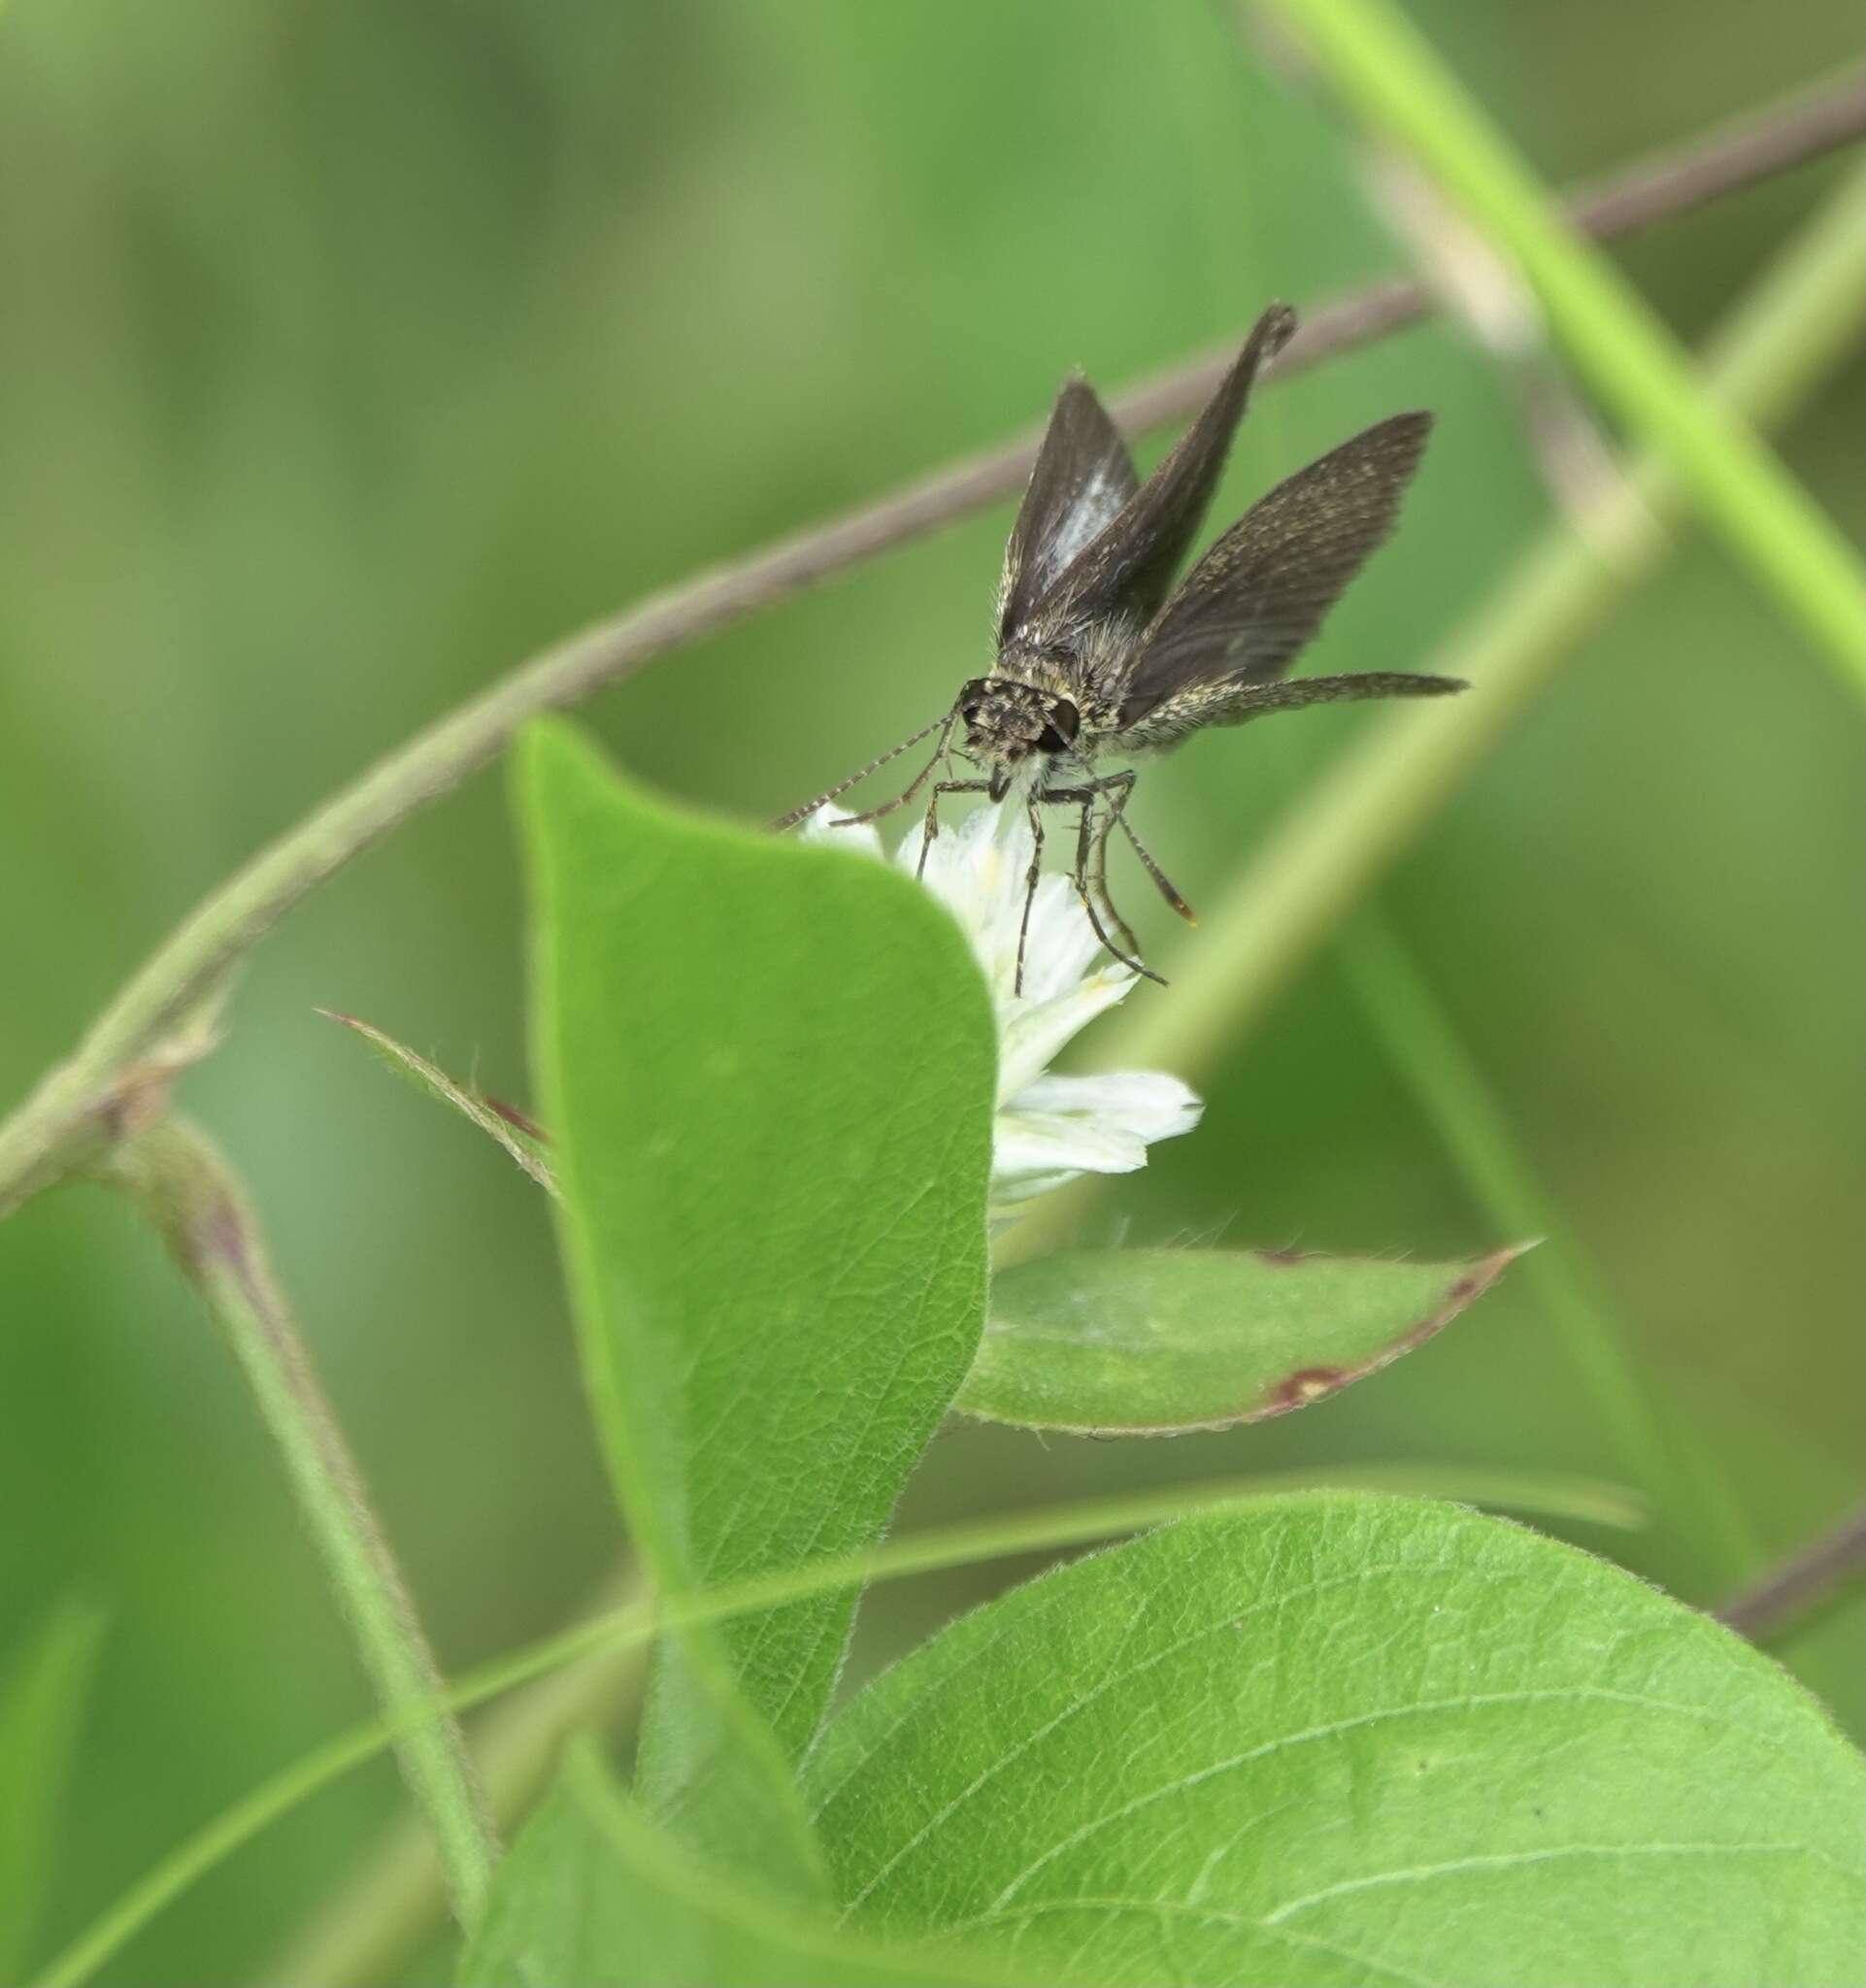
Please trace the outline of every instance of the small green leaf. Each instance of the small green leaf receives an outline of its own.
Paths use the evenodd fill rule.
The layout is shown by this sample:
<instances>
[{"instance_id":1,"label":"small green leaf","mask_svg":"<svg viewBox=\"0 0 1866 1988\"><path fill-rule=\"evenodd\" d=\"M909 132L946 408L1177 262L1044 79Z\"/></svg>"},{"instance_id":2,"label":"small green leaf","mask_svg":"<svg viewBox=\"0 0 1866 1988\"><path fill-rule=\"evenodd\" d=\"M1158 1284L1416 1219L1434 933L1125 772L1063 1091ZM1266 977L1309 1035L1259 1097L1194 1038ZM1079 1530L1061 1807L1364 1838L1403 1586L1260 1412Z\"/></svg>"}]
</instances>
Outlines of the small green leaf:
<instances>
[{"instance_id":1,"label":"small green leaf","mask_svg":"<svg viewBox=\"0 0 1866 1988\"><path fill-rule=\"evenodd\" d=\"M58 1839L60 1815L94 1670L103 1626L101 1613L86 1604L69 1599L49 1611L9 1652L0 1670L0 1982L22 1979L28 1948Z\"/></svg>"},{"instance_id":2,"label":"small green leaf","mask_svg":"<svg viewBox=\"0 0 1866 1988\"><path fill-rule=\"evenodd\" d=\"M524 816L534 881L534 1059L564 1201L562 1235L586 1377L613 1479L643 1554L664 1593L677 1597L859 1550L879 1538L901 1488L970 1367L982 1330L994 1037L985 990L958 929L926 893L886 867L840 850L813 849L675 812L622 783L567 728L536 729L522 753ZM818 1728L851 1625L853 1596L839 1593L766 1610L679 1640L687 1654L716 1645L787 1760L799 1757ZM645 1724L640 1783L652 1807L666 1815L723 1759L713 1720L720 1693L687 1662L660 1666Z\"/></svg>"},{"instance_id":3,"label":"small green leaf","mask_svg":"<svg viewBox=\"0 0 1866 1988\"><path fill-rule=\"evenodd\" d=\"M1188 1520L1042 1577L959 1622L867 1689L832 1726L806 1775L820 1838L852 1920L890 1939L942 1933L994 1945L1032 1979L1067 1962L1108 1984L1355 1988L1391 1981L1444 1988L1652 1988L1663 1982L1836 1984L1860 1977L1862 1763L1810 1698L1770 1661L1709 1619L1575 1549L1455 1507L1349 1493L1291 1496L1243 1515Z\"/></svg>"},{"instance_id":4,"label":"small green leaf","mask_svg":"<svg viewBox=\"0 0 1866 1988\"><path fill-rule=\"evenodd\" d=\"M555 1185L547 1159L544 1134L519 1111L457 1082L426 1059L367 1022L335 1011L317 1011L362 1038L389 1067L424 1092L455 1110L495 1142L534 1181L555 1196Z\"/></svg>"},{"instance_id":5,"label":"small green leaf","mask_svg":"<svg viewBox=\"0 0 1866 1988\"><path fill-rule=\"evenodd\" d=\"M1478 1261L1447 1264L1213 1250L1068 1252L1007 1270L993 1280L987 1330L957 1405L966 1414L1019 1426L1092 1435L1167 1435L1258 1420L1307 1406L1380 1369L1435 1334L1490 1286L1520 1250L1509 1248Z\"/></svg>"},{"instance_id":6,"label":"small green leaf","mask_svg":"<svg viewBox=\"0 0 1866 1988\"><path fill-rule=\"evenodd\" d=\"M801 1915L785 1901L762 1895L693 1860L622 1799L592 1748L579 1745L555 1787L533 1814L500 1869L486 1910L455 1975L458 1988L955 1988L1003 1978L941 1965L937 1971Z\"/></svg>"}]
</instances>

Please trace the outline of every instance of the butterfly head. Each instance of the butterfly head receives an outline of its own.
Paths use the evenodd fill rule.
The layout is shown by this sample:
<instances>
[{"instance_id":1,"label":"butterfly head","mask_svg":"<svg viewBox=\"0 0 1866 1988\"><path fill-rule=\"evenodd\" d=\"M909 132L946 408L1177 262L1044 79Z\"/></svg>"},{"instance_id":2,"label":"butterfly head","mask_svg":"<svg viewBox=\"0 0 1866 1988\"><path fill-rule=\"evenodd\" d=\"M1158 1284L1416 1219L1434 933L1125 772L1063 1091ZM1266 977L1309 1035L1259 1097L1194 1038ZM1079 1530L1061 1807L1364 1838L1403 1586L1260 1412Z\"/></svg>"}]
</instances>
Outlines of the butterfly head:
<instances>
[{"instance_id":1,"label":"butterfly head","mask_svg":"<svg viewBox=\"0 0 1866 1988\"><path fill-rule=\"evenodd\" d=\"M1002 800L1020 771L1030 760L1050 758L1068 751L1079 734L1081 719L1077 705L1057 693L1011 678L989 677L968 680L959 694L954 712L966 729L961 751L987 771L992 800Z\"/></svg>"}]
</instances>

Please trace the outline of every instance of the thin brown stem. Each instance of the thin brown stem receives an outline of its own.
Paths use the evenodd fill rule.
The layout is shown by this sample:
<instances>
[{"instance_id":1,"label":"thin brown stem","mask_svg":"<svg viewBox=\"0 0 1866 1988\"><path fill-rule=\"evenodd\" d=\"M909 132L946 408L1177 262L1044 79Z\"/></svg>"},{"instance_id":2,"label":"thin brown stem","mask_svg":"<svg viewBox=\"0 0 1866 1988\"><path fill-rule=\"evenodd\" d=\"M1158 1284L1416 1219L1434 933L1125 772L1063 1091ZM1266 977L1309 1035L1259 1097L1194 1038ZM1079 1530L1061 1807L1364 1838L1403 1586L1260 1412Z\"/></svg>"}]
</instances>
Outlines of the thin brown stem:
<instances>
[{"instance_id":1,"label":"thin brown stem","mask_svg":"<svg viewBox=\"0 0 1866 1988\"><path fill-rule=\"evenodd\" d=\"M1724 1625L1752 1640L1764 1640L1836 1596L1843 1587L1866 1574L1866 1508L1861 1509L1779 1566L1716 1612Z\"/></svg>"},{"instance_id":2,"label":"thin brown stem","mask_svg":"<svg viewBox=\"0 0 1866 1988\"><path fill-rule=\"evenodd\" d=\"M202 1020L243 956L285 911L350 860L495 757L528 717L576 703L655 660L844 570L1016 492L1029 472L1040 437L1034 428L1012 442L928 475L875 502L671 588L548 649L385 758L255 857L194 911L120 991L81 1044L0 1126L0 1215L107 1143L141 1091L160 1091L181 1064L205 1051L212 1034ZM1598 236L1623 235L1826 152L1866 133L1866 90L1853 75L1718 131L1698 145L1643 163L1577 196L1569 210L1578 223ZM1385 336L1426 315L1432 302L1418 282L1402 279L1378 282L1315 312L1267 375L1282 378ZM1179 417L1203 402L1233 354L1230 345L1140 382L1112 402L1118 423L1131 435Z\"/></svg>"},{"instance_id":3,"label":"thin brown stem","mask_svg":"<svg viewBox=\"0 0 1866 1988\"><path fill-rule=\"evenodd\" d=\"M1595 181L1572 193L1568 203L1570 215L1589 233L1605 240L1630 234L1820 156L1866 134L1866 79L1854 71L1816 85L1775 107L1745 115L1718 129L1711 141L1695 140L1650 155L1632 168Z\"/></svg>"}]
</instances>

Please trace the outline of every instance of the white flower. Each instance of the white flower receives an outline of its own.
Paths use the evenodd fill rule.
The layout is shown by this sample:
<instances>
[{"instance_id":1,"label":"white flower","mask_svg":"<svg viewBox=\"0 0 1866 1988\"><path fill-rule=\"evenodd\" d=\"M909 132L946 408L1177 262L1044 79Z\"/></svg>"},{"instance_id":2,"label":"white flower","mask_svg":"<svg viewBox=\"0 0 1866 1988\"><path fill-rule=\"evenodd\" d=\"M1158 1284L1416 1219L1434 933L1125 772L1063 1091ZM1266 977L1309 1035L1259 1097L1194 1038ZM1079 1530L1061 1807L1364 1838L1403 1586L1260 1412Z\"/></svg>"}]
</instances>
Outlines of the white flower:
<instances>
[{"instance_id":1,"label":"white flower","mask_svg":"<svg viewBox=\"0 0 1866 1988\"><path fill-rule=\"evenodd\" d=\"M1131 969L1108 960L1070 880L1053 873L1040 878L1030 912L1021 996L1014 992L1032 839L1023 806L1015 800L983 808L938 835L927 849L922 881L957 919L988 981L998 1029L999 1055L989 1204L993 1218L1084 1173L1125 1174L1145 1166L1150 1142L1190 1132L1204 1109L1198 1097L1179 1078L1155 1072L1076 1076L1047 1074L1050 1061L1089 1021L1123 999L1138 978ZM880 858L881 839L870 825L836 826L840 817L820 810L804 826L805 837L829 845L856 846ZM916 828L896 850L895 862L911 876L918 865L922 836Z\"/></svg>"}]
</instances>

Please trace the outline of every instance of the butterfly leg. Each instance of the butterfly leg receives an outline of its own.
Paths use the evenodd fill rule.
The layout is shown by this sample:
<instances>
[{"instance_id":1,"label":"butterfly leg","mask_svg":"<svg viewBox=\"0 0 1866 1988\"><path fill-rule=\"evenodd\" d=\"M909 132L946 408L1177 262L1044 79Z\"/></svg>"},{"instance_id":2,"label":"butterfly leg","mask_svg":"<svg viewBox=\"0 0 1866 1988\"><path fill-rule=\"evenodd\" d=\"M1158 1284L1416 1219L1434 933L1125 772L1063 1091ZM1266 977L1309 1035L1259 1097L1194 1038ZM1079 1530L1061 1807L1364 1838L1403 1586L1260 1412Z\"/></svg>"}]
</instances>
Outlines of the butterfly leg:
<instances>
[{"instance_id":1,"label":"butterfly leg","mask_svg":"<svg viewBox=\"0 0 1866 1988\"><path fill-rule=\"evenodd\" d=\"M1115 959L1138 975L1165 985L1163 978L1140 960L1138 943L1107 894L1104 861L1097 867L1097 856L1105 845L1106 827L1097 835L1096 807L1102 792L1099 782L1082 787L1050 789L1038 798L1047 803L1076 806L1080 809L1076 861L1072 881L1100 944ZM1125 944L1116 943L1103 921L1103 908ZM1102 900L1100 908L1095 901L1098 889Z\"/></svg>"},{"instance_id":2,"label":"butterfly leg","mask_svg":"<svg viewBox=\"0 0 1866 1988\"><path fill-rule=\"evenodd\" d=\"M1024 963L1028 930L1041 873L1041 863L1045 835L1040 804L1044 797L1033 789L1025 803L1033 840L1031 859L1026 878L1026 888L1018 940L1014 985L1014 997L1021 996Z\"/></svg>"},{"instance_id":3,"label":"butterfly leg","mask_svg":"<svg viewBox=\"0 0 1866 1988\"><path fill-rule=\"evenodd\" d=\"M1112 812L1108 816L1099 820L1093 845L1093 866L1092 882L1108 916L1130 952L1138 953L1140 944L1114 902L1107 873L1107 855L1109 836L1113 825Z\"/></svg>"},{"instance_id":4,"label":"butterfly leg","mask_svg":"<svg viewBox=\"0 0 1866 1988\"><path fill-rule=\"evenodd\" d=\"M941 797L949 794L989 792L989 782L983 779L936 781L930 792L922 829L922 841L916 871L916 880L922 877L929 847L938 833L938 808Z\"/></svg>"},{"instance_id":5,"label":"butterfly leg","mask_svg":"<svg viewBox=\"0 0 1866 1988\"><path fill-rule=\"evenodd\" d=\"M1169 906L1189 923L1197 924L1196 914L1150 855L1125 817L1124 808L1137 777L1132 770L1108 777L1100 785L1107 791L1117 795L1111 801L1109 821L1103 832L1104 856L1108 831L1118 825L1154 884Z\"/></svg>"}]
</instances>

